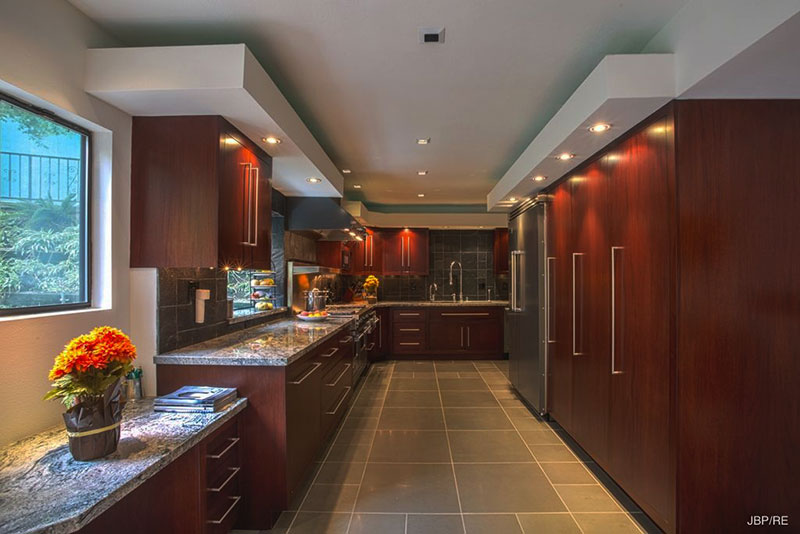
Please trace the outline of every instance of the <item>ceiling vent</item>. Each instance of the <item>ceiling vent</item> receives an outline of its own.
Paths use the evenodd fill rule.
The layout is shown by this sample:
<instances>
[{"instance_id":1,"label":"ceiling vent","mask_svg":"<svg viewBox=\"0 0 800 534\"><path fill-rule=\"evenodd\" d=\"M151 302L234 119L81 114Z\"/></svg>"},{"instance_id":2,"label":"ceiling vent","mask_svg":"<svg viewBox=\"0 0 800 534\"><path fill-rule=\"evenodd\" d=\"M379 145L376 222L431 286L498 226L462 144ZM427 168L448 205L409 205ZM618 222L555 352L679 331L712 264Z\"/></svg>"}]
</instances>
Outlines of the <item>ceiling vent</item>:
<instances>
[{"instance_id":1,"label":"ceiling vent","mask_svg":"<svg viewBox=\"0 0 800 534\"><path fill-rule=\"evenodd\" d=\"M419 28L419 41L421 44L438 43L443 43L445 39L445 28L441 27L437 28Z\"/></svg>"}]
</instances>

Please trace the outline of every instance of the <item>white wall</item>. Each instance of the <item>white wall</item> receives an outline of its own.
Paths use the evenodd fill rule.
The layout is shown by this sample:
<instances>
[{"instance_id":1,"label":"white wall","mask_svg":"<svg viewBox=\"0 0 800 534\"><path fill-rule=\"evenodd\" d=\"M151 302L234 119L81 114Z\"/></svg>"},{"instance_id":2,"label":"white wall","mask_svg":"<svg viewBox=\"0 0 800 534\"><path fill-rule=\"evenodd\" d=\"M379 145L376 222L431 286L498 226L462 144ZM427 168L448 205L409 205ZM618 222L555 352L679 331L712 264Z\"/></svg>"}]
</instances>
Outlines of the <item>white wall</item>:
<instances>
[{"instance_id":1,"label":"white wall","mask_svg":"<svg viewBox=\"0 0 800 534\"><path fill-rule=\"evenodd\" d=\"M54 111L93 130L93 193L96 203L93 213L93 271L96 276L92 296L99 309L29 318L0 319L0 421L0 445L59 423L63 407L56 402L41 401L48 388L47 374L55 356L69 339L98 325L112 325L129 332L130 322L129 231L131 119L128 115L90 96L84 90L85 50L90 47L113 46L119 44L80 12L63 0L0 0L0 90Z\"/></svg>"}]
</instances>

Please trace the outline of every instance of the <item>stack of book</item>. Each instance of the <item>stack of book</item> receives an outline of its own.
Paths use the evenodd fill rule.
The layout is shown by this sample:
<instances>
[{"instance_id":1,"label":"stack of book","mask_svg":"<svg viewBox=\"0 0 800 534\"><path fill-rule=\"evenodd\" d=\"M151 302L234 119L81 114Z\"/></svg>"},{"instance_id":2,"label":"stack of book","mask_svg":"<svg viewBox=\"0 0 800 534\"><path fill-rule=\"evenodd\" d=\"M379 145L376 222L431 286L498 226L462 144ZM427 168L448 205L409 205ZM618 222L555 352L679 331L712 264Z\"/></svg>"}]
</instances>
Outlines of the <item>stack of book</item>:
<instances>
[{"instance_id":1,"label":"stack of book","mask_svg":"<svg viewBox=\"0 0 800 534\"><path fill-rule=\"evenodd\" d=\"M154 411L159 412L216 412L228 405L237 398L237 390L233 388L212 387L204 386L185 386L169 394L154 399Z\"/></svg>"}]
</instances>

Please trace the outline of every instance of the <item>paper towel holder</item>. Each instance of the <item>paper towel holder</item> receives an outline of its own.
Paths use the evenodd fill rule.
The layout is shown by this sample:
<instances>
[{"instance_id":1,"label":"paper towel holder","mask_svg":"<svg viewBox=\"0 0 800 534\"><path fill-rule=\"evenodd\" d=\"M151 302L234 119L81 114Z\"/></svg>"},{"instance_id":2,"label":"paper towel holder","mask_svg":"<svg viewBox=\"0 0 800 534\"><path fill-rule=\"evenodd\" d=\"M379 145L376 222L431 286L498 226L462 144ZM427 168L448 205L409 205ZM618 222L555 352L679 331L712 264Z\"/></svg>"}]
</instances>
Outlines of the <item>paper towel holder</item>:
<instances>
[{"instance_id":1,"label":"paper towel holder","mask_svg":"<svg viewBox=\"0 0 800 534\"><path fill-rule=\"evenodd\" d=\"M210 289L195 289L195 323L201 324L205 322L205 301L210 298Z\"/></svg>"}]
</instances>

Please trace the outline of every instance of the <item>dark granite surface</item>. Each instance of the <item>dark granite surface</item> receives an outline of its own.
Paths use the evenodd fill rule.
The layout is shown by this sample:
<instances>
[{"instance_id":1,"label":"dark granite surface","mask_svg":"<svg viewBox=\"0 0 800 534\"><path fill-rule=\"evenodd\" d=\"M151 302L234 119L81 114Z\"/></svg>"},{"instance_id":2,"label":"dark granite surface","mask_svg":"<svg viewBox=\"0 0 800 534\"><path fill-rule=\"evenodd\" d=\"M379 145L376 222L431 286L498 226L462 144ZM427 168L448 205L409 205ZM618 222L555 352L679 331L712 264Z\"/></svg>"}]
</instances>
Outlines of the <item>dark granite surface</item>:
<instances>
[{"instance_id":1,"label":"dark granite surface","mask_svg":"<svg viewBox=\"0 0 800 534\"><path fill-rule=\"evenodd\" d=\"M68 450L66 434L63 425L0 448L0 532L7 534L30 533L70 533L81 528L218 428L246 406L246 399L239 399L220 412L212 413L154 413L152 398L127 404L124 410L119 449L113 454L98 460L83 462L74 460Z\"/></svg>"}]
</instances>

